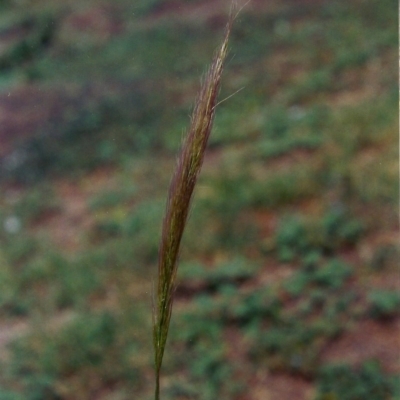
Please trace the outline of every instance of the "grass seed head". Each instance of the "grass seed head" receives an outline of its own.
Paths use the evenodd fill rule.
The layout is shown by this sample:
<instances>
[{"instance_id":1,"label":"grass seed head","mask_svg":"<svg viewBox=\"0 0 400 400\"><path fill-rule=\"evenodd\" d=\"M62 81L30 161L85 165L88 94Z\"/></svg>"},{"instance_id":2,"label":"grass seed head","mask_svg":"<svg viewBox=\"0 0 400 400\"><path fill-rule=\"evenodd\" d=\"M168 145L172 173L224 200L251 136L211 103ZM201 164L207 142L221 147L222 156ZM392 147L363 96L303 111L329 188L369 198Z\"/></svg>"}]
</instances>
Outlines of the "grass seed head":
<instances>
[{"instance_id":1,"label":"grass seed head","mask_svg":"<svg viewBox=\"0 0 400 400\"><path fill-rule=\"evenodd\" d=\"M237 15L232 8L225 32L225 36L221 46L214 56L213 61L202 82L201 88L195 103L189 128L186 135L170 186L169 191L159 251L157 299L154 308L154 321L153 336L155 351L156 385L156 399L159 399L159 379L161 366L171 318L178 258L180 245L189 212L193 192L204 157L206 147L212 128L224 64L226 58L228 42L233 21Z\"/></svg>"}]
</instances>

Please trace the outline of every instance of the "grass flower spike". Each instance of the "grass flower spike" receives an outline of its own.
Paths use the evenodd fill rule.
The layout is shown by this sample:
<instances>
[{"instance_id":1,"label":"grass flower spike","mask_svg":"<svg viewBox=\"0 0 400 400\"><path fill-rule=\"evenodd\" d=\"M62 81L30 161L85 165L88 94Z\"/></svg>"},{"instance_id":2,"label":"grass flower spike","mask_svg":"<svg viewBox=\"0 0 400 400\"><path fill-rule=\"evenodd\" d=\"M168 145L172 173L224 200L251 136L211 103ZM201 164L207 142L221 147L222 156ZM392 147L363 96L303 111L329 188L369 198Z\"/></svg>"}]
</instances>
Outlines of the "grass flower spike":
<instances>
[{"instance_id":1,"label":"grass flower spike","mask_svg":"<svg viewBox=\"0 0 400 400\"><path fill-rule=\"evenodd\" d=\"M226 27L224 39L220 48L216 53L212 63L202 83L191 118L191 122L180 153L172 180L170 185L159 252L157 299L154 308L154 317L153 336L155 352L155 362L156 386L155 399L159 400L159 388L160 373L169 327L171 317L180 244L188 215L193 192L202 164L206 147L212 128L220 85L224 62L226 58L228 41L234 17L232 12Z\"/></svg>"}]
</instances>

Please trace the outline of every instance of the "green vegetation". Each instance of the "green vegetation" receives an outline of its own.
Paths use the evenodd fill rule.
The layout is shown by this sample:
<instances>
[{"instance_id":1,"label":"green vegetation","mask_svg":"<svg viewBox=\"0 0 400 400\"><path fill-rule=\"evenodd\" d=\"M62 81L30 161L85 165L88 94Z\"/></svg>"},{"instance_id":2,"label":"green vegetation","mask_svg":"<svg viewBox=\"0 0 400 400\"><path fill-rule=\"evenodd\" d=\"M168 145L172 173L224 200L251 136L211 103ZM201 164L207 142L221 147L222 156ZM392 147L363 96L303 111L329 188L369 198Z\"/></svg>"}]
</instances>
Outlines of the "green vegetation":
<instances>
[{"instance_id":1,"label":"green vegetation","mask_svg":"<svg viewBox=\"0 0 400 400\"><path fill-rule=\"evenodd\" d=\"M322 217L316 220L305 220L297 216L287 216L280 224L277 231L276 240L276 247L279 259L284 262L291 261L300 257L308 257L309 254L316 254L319 252L329 255L342 246L350 246L355 244L360 237L363 231L363 224L359 221L350 217L349 214L338 208L325 213Z\"/></svg>"},{"instance_id":2,"label":"green vegetation","mask_svg":"<svg viewBox=\"0 0 400 400\"><path fill-rule=\"evenodd\" d=\"M305 400L388 400L399 398L394 372L399 366L384 357L375 364L353 349L361 359L359 365L325 365L325 350L335 347L338 339L358 330L361 320L384 328L388 336L397 334L400 302L396 286L398 274L398 93L394 84L398 78L397 4L392 0L356 0L352 2L297 3L279 2L273 7L249 3L233 27L214 125L182 243L174 309L161 380L163 399L240 399L243 395L285 398L281 388L294 386ZM0 92L1 126L0 209L0 400L33 400L121 400L154 398L151 304L167 188L202 73L221 37L226 14L199 1L138 1L98 2L84 0L78 8L65 2L37 0L28 7L23 2L0 0ZM368 348L371 340L382 340L372 332L359 347ZM311 390L300 393L302 382Z\"/></svg>"},{"instance_id":3,"label":"green vegetation","mask_svg":"<svg viewBox=\"0 0 400 400\"><path fill-rule=\"evenodd\" d=\"M352 368L346 365L332 365L326 366L322 369L318 379L318 393L316 400L333 400L337 399L350 400L355 400L365 398L372 400L386 400L398 398L398 384L393 380L384 375L379 364L371 361L365 363L357 369Z\"/></svg>"},{"instance_id":4,"label":"green vegetation","mask_svg":"<svg viewBox=\"0 0 400 400\"><path fill-rule=\"evenodd\" d=\"M129 381L132 387L139 386L143 378L137 361L134 356L138 349L139 343L135 341L134 336L128 336L126 330L134 335L135 327L139 323L138 319L131 316L116 316L107 312L96 314L83 313L59 329L56 336L50 331L44 331L17 341L13 345L13 357L10 362L9 375L19 382L19 387L25 398L31 400L49 398L58 398L84 392L94 394L103 387L104 383L110 385L121 380Z\"/></svg>"},{"instance_id":5,"label":"green vegetation","mask_svg":"<svg viewBox=\"0 0 400 400\"><path fill-rule=\"evenodd\" d=\"M230 260L211 267L213 268L208 268L199 263L183 263L180 268L179 279L180 277L180 283L178 288L193 285L201 285L203 289L214 291L224 285L229 284L241 283L253 278L258 268L254 263L247 259L237 257Z\"/></svg>"},{"instance_id":6,"label":"green vegetation","mask_svg":"<svg viewBox=\"0 0 400 400\"><path fill-rule=\"evenodd\" d=\"M50 15L43 14L39 16L32 16L25 15L20 18L9 21L3 19L4 23L0 24L0 32L6 35L10 31L18 29L27 32L22 39L12 41L0 57L0 71L16 68L20 64L30 60L42 52L45 47L50 43L54 36L55 23L54 18Z\"/></svg>"},{"instance_id":7,"label":"green vegetation","mask_svg":"<svg viewBox=\"0 0 400 400\"><path fill-rule=\"evenodd\" d=\"M370 305L370 312L373 317L377 319L388 319L393 318L399 314L400 308L400 294L396 291L380 290L376 290L371 292L368 297Z\"/></svg>"}]
</instances>

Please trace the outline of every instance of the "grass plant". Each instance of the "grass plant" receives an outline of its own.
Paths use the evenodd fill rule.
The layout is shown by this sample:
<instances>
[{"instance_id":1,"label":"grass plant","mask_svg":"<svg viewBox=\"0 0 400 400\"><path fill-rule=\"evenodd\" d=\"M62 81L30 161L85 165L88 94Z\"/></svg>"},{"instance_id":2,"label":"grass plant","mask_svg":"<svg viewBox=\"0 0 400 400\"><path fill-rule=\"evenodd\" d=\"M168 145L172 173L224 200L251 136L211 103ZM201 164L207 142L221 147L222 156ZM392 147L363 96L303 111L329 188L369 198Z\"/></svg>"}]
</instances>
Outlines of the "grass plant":
<instances>
[{"instance_id":1,"label":"grass plant","mask_svg":"<svg viewBox=\"0 0 400 400\"><path fill-rule=\"evenodd\" d=\"M153 336L155 352L155 377L156 381L155 396L156 400L160 399L160 373L171 319L180 244L188 215L193 192L202 164L206 147L212 128L224 64L226 58L228 41L235 16L232 11L226 26L225 35L221 46L215 55L212 63L205 77L195 104L190 126L182 148L170 186L165 216L163 224L159 255L157 302L154 311L154 323Z\"/></svg>"},{"instance_id":2,"label":"grass plant","mask_svg":"<svg viewBox=\"0 0 400 400\"><path fill-rule=\"evenodd\" d=\"M327 365L322 368L318 378L318 392L315 400L332 400L336 399L353 400L364 398L371 400L382 400L398 398L398 383L393 379L384 375L381 366L376 361L368 361L356 369L346 364L336 365Z\"/></svg>"}]
</instances>

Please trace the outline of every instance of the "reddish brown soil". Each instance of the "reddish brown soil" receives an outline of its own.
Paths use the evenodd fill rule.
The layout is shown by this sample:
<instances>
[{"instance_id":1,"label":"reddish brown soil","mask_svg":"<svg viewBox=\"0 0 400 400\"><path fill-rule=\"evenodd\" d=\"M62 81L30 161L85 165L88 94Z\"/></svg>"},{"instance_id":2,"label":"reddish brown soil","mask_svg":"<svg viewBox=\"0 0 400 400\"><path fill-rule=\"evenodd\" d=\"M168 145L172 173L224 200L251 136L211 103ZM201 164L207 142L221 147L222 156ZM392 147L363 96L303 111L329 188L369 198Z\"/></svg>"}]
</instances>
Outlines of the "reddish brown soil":
<instances>
[{"instance_id":1,"label":"reddish brown soil","mask_svg":"<svg viewBox=\"0 0 400 400\"><path fill-rule=\"evenodd\" d=\"M314 392L313 385L309 382L305 381L304 379L287 375L271 374L266 370L260 370L249 384L249 388L251 388L252 395L245 400L273 400L277 399L284 400L311 400L314 396Z\"/></svg>"},{"instance_id":2,"label":"reddish brown soil","mask_svg":"<svg viewBox=\"0 0 400 400\"><path fill-rule=\"evenodd\" d=\"M372 359L379 360L382 366L388 373L400 374L400 319L396 318L395 320L384 323L367 320L361 322L350 331L328 346L322 355L323 362L332 363L346 363L355 366L359 366L365 361Z\"/></svg>"}]
</instances>

